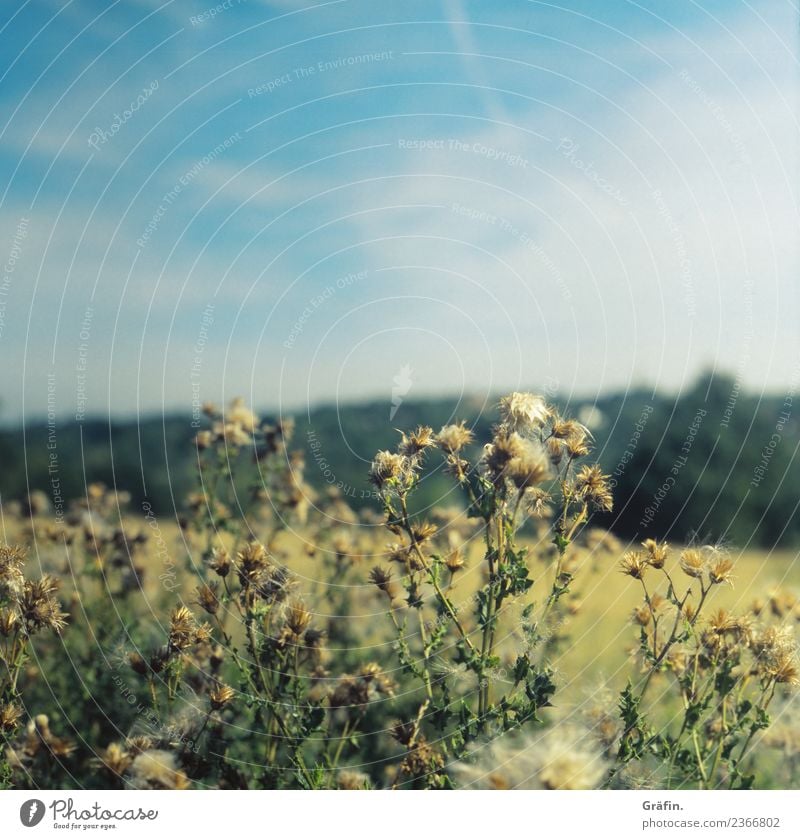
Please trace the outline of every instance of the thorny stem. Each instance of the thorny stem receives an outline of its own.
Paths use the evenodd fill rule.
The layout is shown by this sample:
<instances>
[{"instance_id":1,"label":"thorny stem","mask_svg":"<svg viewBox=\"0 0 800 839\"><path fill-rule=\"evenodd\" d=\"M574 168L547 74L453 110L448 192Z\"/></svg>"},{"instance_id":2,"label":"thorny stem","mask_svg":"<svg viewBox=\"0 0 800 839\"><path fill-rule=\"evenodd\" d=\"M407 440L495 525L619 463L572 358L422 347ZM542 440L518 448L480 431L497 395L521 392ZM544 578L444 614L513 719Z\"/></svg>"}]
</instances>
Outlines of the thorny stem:
<instances>
[{"instance_id":1,"label":"thorny stem","mask_svg":"<svg viewBox=\"0 0 800 839\"><path fill-rule=\"evenodd\" d=\"M432 700L433 696L430 675L428 671L428 645L424 619L421 610L418 610L418 615L420 631L420 635L422 646L422 665L423 679L428 697Z\"/></svg>"},{"instance_id":2,"label":"thorny stem","mask_svg":"<svg viewBox=\"0 0 800 839\"><path fill-rule=\"evenodd\" d=\"M410 525L405 498L400 496L403 518L403 526L410 540L413 549L423 567L426 571L433 586L437 596L452 620L473 656L477 655L476 649L460 621L450 601L442 590L417 542Z\"/></svg>"}]
</instances>

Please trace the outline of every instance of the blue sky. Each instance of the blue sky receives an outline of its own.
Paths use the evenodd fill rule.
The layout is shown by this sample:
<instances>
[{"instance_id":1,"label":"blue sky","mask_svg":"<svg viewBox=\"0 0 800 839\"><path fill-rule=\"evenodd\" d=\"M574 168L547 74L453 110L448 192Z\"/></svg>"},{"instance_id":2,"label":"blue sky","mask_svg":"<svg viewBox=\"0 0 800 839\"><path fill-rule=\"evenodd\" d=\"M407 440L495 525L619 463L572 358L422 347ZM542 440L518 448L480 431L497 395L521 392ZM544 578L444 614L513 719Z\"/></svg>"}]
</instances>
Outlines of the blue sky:
<instances>
[{"instance_id":1,"label":"blue sky","mask_svg":"<svg viewBox=\"0 0 800 839\"><path fill-rule=\"evenodd\" d=\"M218 401L240 394L255 405L274 408L364 398L389 399L398 375L410 397L552 386L564 398L645 384L679 391L707 368L727 369L753 390L787 390L798 377L797 8L794 2L466 2L235 2L133 0L5 3L0 10L0 326L2 419L41 415L50 406L61 416L190 409L193 398Z\"/></svg>"}]
</instances>

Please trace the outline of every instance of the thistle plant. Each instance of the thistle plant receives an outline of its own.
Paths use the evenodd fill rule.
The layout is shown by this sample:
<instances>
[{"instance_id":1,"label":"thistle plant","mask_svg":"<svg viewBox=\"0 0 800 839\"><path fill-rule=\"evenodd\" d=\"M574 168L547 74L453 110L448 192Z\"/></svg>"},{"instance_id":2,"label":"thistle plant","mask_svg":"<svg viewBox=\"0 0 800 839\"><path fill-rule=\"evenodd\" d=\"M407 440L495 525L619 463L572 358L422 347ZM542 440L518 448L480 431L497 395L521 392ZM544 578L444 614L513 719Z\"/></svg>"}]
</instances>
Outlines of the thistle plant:
<instances>
[{"instance_id":1,"label":"thistle plant","mask_svg":"<svg viewBox=\"0 0 800 839\"><path fill-rule=\"evenodd\" d=\"M24 717L24 706L20 689L21 674L32 653L32 647L37 636L48 633L59 634L66 625L66 616L57 597L59 582L51 575L44 575L37 579L29 579L24 572L26 552L23 548L2 544L0 548L0 785L9 785L14 770L22 770L22 748L15 744L15 737ZM54 737L50 734L48 717L42 716L27 733L28 757L33 757L33 746L44 746L55 760L67 757L72 749L68 742Z\"/></svg>"},{"instance_id":2,"label":"thistle plant","mask_svg":"<svg viewBox=\"0 0 800 839\"><path fill-rule=\"evenodd\" d=\"M779 690L794 687L800 682L795 639L790 626L767 621L763 608L738 616L719 608L708 614L709 602L715 588L732 581L734 562L718 547L687 548L680 553L678 569L691 583L681 588L670 572L670 546L647 539L640 550L627 552L619 564L622 572L640 583L644 602L634 610L633 620L639 628L639 658L644 674L622 692L619 705L624 727L609 782L613 782L630 763L659 762L665 771L664 786L668 788L685 786L747 788L754 784L754 774L747 769L753 738L770 725L769 708ZM661 692L651 709L647 709L647 695L657 681Z\"/></svg>"},{"instance_id":3,"label":"thistle plant","mask_svg":"<svg viewBox=\"0 0 800 839\"><path fill-rule=\"evenodd\" d=\"M675 548L651 538L625 553L615 536L591 524L592 513L613 508L607 477L588 458L593 442L589 430L533 394L513 393L500 401L498 422L482 440L463 422L402 432L396 448L376 453L368 477L382 510L350 508L346 490L313 493L305 482L303 453L293 449L291 421L264 422L237 399L223 410L206 405L207 426L194 437L198 485L173 523L144 503L144 522L128 509L129 495L94 483L54 522L43 493L31 493L24 505L3 504L4 524L21 541L36 545L36 574L23 548L0 546L0 785L137 789L240 788L340 789L469 787L563 789L605 787L742 788L780 783L800 774L793 691L800 681L794 625L800 618L800 601L786 590L766 593L743 612L728 612L715 602L738 573L730 555L716 545ZM573 654L574 619L612 559L641 595L632 617L637 637L628 685L583 686L592 697L570 709L567 690L551 705ZM422 484L441 471L453 490L440 504L424 509ZM373 620L377 597L387 619Z\"/></svg>"},{"instance_id":4,"label":"thistle plant","mask_svg":"<svg viewBox=\"0 0 800 839\"><path fill-rule=\"evenodd\" d=\"M404 668L421 683L426 710L422 720L435 729L443 752L459 757L473 739L539 720L538 711L548 706L556 688L547 659L539 654L545 647L560 601L569 592L574 573L568 562L571 546L594 510L611 510L612 500L606 478L597 465L580 465L590 450L591 435L581 423L563 418L539 396L515 392L500 402L500 420L479 456L469 457L474 435L464 423L447 425L437 433L425 426L403 434L396 451L380 451L373 460L370 477L382 500L386 526L395 539L388 549L389 558L400 565L403 573L397 582L387 568L377 566L370 579L388 600L397 638L396 647ZM471 543L442 553L436 526L412 512L413 496L424 475L425 460L433 450L440 454L450 475L465 495L466 515L477 524L476 532L483 543L484 582L465 600L455 601L452 577L463 568ZM550 578L535 595L527 546L521 542L521 530L529 518L547 519L556 555ZM502 621L512 603L529 629L526 646L513 661L509 678L504 683L499 646ZM473 676L473 691L460 693L448 674L460 668ZM398 583L405 593L405 610L397 609Z\"/></svg>"}]
</instances>

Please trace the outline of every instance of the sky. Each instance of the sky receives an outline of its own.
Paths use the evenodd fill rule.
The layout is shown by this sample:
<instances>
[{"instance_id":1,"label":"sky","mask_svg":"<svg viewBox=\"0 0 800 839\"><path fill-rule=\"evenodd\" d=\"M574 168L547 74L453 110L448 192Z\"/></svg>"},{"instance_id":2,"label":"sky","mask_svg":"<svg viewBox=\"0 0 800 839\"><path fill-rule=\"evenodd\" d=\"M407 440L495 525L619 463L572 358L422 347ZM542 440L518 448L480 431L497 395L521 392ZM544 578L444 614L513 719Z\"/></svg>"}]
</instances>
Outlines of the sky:
<instances>
[{"instance_id":1,"label":"sky","mask_svg":"<svg viewBox=\"0 0 800 839\"><path fill-rule=\"evenodd\" d=\"M258 408L292 410L311 404L469 394L479 397L515 389L541 389L565 399L645 386L680 392L706 370L726 371L754 392L787 391L800 383L798 215L798 8L790 0L676 2L364 1L35 0L3 3L0 12L0 421L182 412L240 395Z\"/></svg>"}]
</instances>

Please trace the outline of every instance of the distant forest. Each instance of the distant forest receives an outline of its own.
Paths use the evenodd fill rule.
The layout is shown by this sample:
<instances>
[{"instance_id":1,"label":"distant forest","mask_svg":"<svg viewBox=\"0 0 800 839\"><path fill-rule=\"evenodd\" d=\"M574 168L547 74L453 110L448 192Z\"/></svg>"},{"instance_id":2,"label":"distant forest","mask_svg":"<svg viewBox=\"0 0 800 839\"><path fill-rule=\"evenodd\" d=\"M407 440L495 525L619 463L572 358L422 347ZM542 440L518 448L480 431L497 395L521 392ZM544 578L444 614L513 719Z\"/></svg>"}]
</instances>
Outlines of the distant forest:
<instances>
[{"instance_id":1,"label":"distant forest","mask_svg":"<svg viewBox=\"0 0 800 839\"><path fill-rule=\"evenodd\" d=\"M595 456L615 482L615 510L597 521L625 539L651 536L681 542L694 538L745 547L800 546L800 469L797 456L800 432L791 391L760 398L740 390L734 379L706 376L677 398L641 390L606 396L591 402L576 400L558 407L590 425L595 437ZM89 420L48 427L45 422L0 431L0 502L5 505L39 489L53 501L54 493L66 500L82 496L88 483L101 482L132 494L131 511L140 513L146 500L161 517L179 516L195 481L196 457L193 441L196 431L188 415L130 421ZM319 408L298 417L292 448L303 450L306 457L305 479L318 492L337 484L354 508L377 507L365 475L374 452L395 445L398 430L426 424L437 428L455 419L466 419L482 437L494 421L496 405L454 399L404 401L390 420L391 403L387 401ZM421 494L422 504L453 504L456 497L441 470L434 469Z\"/></svg>"}]
</instances>

